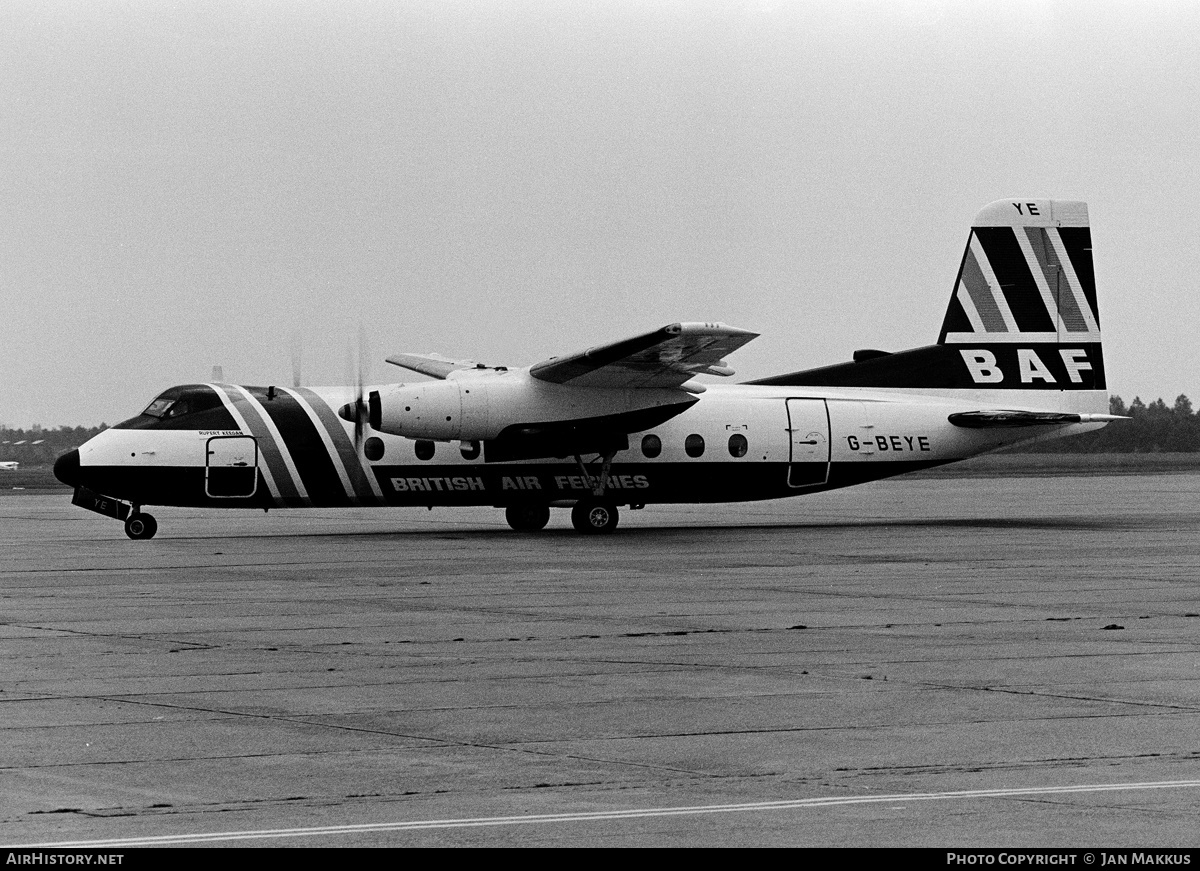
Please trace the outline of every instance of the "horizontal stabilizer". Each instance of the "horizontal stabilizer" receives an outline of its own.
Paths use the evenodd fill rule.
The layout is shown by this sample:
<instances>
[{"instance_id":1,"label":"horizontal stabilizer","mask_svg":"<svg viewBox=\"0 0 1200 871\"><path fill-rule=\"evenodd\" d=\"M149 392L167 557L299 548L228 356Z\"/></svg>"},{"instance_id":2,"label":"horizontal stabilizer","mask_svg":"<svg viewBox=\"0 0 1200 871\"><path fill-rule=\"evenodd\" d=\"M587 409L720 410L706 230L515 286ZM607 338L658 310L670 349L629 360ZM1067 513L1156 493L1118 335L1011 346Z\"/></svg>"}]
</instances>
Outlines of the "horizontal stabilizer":
<instances>
[{"instance_id":1,"label":"horizontal stabilizer","mask_svg":"<svg viewBox=\"0 0 1200 871\"><path fill-rule=\"evenodd\" d=\"M1127 418L1119 415L1048 412L1009 410L983 410L950 414L948 419L951 424L960 427L977 429L986 428L1004 428L1053 425L1066 425L1097 422L1108 422Z\"/></svg>"},{"instance_id":2,"label":"horizontal stabilizer","mask_svg":"<svg viewBox=\"0 0 1200 871\"><path fill-rule=\"evenodd\" d=\"M484 369L489 368L474 361L452 359L436 354L423 354L404 353L392 355L386 358L387 362L400 367L439 379L444 379L453 372L465 370Z\"/></svg>"}]
</instances>

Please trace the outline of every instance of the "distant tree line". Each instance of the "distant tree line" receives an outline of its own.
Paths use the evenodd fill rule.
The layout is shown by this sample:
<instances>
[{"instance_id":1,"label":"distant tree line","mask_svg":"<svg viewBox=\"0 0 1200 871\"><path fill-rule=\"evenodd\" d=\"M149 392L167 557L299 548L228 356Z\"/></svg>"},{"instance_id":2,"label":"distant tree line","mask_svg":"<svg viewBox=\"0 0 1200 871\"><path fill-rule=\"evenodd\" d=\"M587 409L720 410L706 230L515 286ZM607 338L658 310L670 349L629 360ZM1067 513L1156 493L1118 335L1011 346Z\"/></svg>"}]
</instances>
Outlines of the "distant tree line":
<instances>
[{"instance_id":1,"label":"distant tree line","mask_svg":"<svg viewBox=\"0 0 1200 871\"><path fill-rule=\"evenodd\" d=\"M1200 452L1200 416L1195 413L1189 398L1181 393L1170 407L1160 398L1147 405L1138 396L1127 406L1119 396L1110 396L1109 410L1111 414L1129 416L1129 420L1115 421L1099 430L1071 437L1040 442L1013 449L1018 452L1041 453L1137 453Z\"/></svg>"},{"instance_id":2,"label":"distant tree line","mask_svg":"<svg viewBox=\"0 0 1200 871\"><path fill-rule=\"evenodd\" d=\"M1011 449L1015 452L1040 453L1151 453L1200 451L1200 415L1196 414L1188 397L1181 394L1170 407L1160 398L1148 405L1136 396L1127 407L1119 395L1110 397L1110 413L1131 418L1111 423L1099 430L1067 438L1049 440ZM28 430L0 427L0 460L15 460L26 466L51 465L58 456L80 445L108 427L103 423L97 427L60 427L56 429L43 429L36 425Z\"/></svg>"},{"instance_id":3,"label":"distant tree line","mask_svg":"<svg viewBox=\"0 0 1200 871\"><path fill-rule=\"evenodd\" d=\"M0 427L0 461L17 461L24 466L50 465L62 454L79 446L106 428L105 423L97 427L60 427L56 429L43 429L36 425L29 430Z\"/></svg>"}]
</instances>

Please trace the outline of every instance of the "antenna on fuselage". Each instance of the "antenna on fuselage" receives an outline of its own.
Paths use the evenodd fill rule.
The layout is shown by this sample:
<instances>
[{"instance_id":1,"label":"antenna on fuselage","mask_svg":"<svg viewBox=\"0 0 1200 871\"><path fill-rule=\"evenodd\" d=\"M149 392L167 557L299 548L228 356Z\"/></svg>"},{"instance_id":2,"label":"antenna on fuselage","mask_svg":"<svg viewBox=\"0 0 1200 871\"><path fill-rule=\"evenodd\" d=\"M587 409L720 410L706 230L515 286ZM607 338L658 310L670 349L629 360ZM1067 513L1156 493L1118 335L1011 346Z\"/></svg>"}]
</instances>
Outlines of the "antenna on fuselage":
<instances>
[{"instance_id":1,"label":"antenna on fuselage","mask_svg":"<svg viewBox=\"0 0 1200 871\"><path fill-rule=\"evenodd\" d=\"M292 384L292 388L298 388L302 386L303 341L300 334L293 332L291 340Z\"/></svg>"}]
</instances>

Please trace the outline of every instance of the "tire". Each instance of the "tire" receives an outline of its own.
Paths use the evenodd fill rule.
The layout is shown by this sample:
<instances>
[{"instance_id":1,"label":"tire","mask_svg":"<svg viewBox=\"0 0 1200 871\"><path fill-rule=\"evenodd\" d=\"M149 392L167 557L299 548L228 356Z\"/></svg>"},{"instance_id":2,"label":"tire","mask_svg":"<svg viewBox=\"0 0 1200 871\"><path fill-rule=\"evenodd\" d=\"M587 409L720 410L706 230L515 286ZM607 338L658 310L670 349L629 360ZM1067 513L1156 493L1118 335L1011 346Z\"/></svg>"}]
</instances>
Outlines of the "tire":
<instances>
[{"instance_id":1,"label":"tire","mask_svg":"<svg viewBox=\"0 0 1200 871\"><path fill-rule=\"evenodd\" d=\"M130 514L125 523L125 532L130 539L139 540L152 538L157 533L157 522L152 515L141 513Z\"/></svg>"},{"instance_id":2,"label":"tire","mask_svg":"<svg viewBox=\"0 0 1200 871\"><path fill-rule=\"evenodd\" d=\"M544 529L548 522L550 515L549 506L533 504L512 505L505 508L505 517L511 528L520 532L536 532Z\"/></svg>"},{"instance_id":3,"label":"tire","mask_svg":"<svg viewBox=\"0 0 1200 871\"><path fill-rule=\"evenodd\" d=\"M605 534L610 533L616 528L619 518L619 513L615 504L593 499L586 499L578 502L572 509L572 522L575 529L584 534Z\"/></svg>"}]
</instances>

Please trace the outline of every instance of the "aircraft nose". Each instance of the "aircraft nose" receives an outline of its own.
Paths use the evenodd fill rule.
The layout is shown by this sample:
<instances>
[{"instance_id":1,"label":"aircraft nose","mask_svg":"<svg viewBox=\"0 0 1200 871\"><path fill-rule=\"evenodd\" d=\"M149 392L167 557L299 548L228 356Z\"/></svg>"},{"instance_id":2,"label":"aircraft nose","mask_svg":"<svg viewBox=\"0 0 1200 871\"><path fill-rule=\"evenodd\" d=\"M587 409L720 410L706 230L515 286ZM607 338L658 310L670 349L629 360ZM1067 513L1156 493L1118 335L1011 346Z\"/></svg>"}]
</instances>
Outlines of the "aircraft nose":
<instances>
[{"instance_id":1,"label":"aircraft nose","mask_svg":"<svg viewBox=\"0 0 1200 871\"><path fill-rule=\"evenodd\" d=\"M56 460L53 469L55 477L66 485L74 487L78 485L80 465L80 457L78 449L65 453Z\"/></svg>"}]
</instances>

